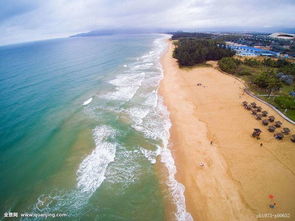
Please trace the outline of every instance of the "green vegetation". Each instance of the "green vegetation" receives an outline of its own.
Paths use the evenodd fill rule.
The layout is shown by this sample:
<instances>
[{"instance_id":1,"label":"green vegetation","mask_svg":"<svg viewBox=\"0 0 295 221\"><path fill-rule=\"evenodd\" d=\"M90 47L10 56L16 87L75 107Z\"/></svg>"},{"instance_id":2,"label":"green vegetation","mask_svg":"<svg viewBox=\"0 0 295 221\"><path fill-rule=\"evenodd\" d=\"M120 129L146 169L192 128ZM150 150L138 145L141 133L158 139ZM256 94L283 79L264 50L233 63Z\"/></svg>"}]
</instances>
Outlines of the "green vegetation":
<instances>
[{"instance_id":1,"label":"green vegetation","mask_svg":"<svg viewBox=\"0 0 295 221\"><path fill-rule=\"evenodd\" d=\"M240 77L245 80L251 90L262 99L275 106L283 112L290 118L295 121L295 97L290 95L289 93L295 90L295 85L292 79L295 79L295 64L282 59L274 60L276 59L266 58L261 60L253 58L247 58L242 60L235 58L230 57L226 57L221 59L218 63L221 70L234 75ZM287 78L291 79L291 83L284 82L279 76L279 74L283 75ZM265 95L263 96L259 96L260 95Z\"/></svg>"},{"instance_id":2,"label":"green vegetation","mask_svg":"<svg viewBox=\"0 0 295 221\"><path fill-rule=\"evenodd\" d=\"M258 74L260 75L256 75L253 79L253 83L260 88L265 89L268 93L269 97L270 96L272 92L277 91L282 87L282 84L280 80L275 76L274 72L266 72L262 73Z\"/></svg>"},{"instance_id":3,"label":"green vegetation","mask_svg":"<svg viewBox=\"0 0 295 221\"><path fill-rule=\"evenodd\" d=\"M175 32L177 33L173 33L172 40L176 40L184 38L198 38L209 39L213 38L214 35L209 33L200 33L184 32Z\"/></svg>"},{"instance_id":4,"label":"green vegetation","mask_svg":"<svg viewBox=\"0 0 295 221\"><path fill-rule=\"evenodd\" d=\"M234 52L230 50L225 48L225 44L222 42L217 42L219 41L201 39L189 38L183 38L185 39L180 39L175 45L177 46L176 47L173 54L173 57L177 59L180 66L193 66L193 65L202 63L209 60L218 60L224 57L229 57L234 55L235 53Z\"/></svg>"},{"instance_id":5,"label":"green vegetation","mask_svg":"<svg viewBox=\"0 0 295 221\"><path fill-rule=\"evenodd\" d=\"M237 73L239 64L241 63L240 60L229 57L225 57L223 58L218 62L219 66L221 69L222 70L228 73L233 74L239 74Z\"/></svg>"},{"instance_id":6,"label":"green vegetation","mask_svg":"<svg viewBox=\"0 0 295 221\"><path fill-rule=\"evenodd\" d=\"M295 110L295 100L290 97L284 96L279 96L274 98L274 101L280 108L285 109Z\"/></svg>"}]
</instances>

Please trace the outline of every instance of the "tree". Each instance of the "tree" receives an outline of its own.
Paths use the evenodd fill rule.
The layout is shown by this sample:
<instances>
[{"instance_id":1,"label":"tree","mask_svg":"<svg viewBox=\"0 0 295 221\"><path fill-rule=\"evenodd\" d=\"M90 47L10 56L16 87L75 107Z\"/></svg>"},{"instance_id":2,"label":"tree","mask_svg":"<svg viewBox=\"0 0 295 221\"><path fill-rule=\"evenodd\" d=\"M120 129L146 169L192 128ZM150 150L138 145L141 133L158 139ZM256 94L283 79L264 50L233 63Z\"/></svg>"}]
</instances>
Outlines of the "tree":
<instances>
[{"instance_id":1,"label":"tree","mask_svg":"<svg viewBox=\"0 0 295 221\"><path fill-rule=\"evenodd\" d=\"M235 74L237 70L238 66L236 59L234 59L230 57L225 57L221 59L218 63L219 66L221 70L232 74Z\"/></svg>"},{"instance_id":2,"label":"tree","mask_svg":"<svg viewBox=\"0 0 295 221\"><path fill-rule=\"evenodd\" d=\"M199 39L191 38L184 38L179 40L174 51L173 56L173 57L177 59L180 66L193 66L191 65L202 63L208 60L218 60L224 57L229 57L234 55L235 53L232 51L226 48L224 43L212 40Z\"/></svg>"},{"instance_id":3,"label":"tree","mask_svg":"<svg viewBox=\"0 0 295 221\"><path fill-rule=\"evenodd\" d=\"M250 59L246 58L243 63L246 65L253 67L255 67L259 65L260 65L260 63L257 59L249 58Z\"/></svg>"},{"instance_id":4,"label":"tree","mask_svg":"<svg viewBox=\"0 0 295 221\"><path fill-rule=\"evenodd\" d=\"M273 67L277 67L277 62L274 60L270 58L267 58L263 60L263 64L266 66Z\"/></svg>"},{"instance_id":5,"label":"tree","mask_svg":"<svg viewBox=\"0 0 295 221\"><path fill-rule=\"evenodd\" d=\"M268 92L268 96L270 96L273 91L279 90L282 86L282 84L280 80L276 78L276 77L273 72L265 72L258 75L254 78L253 83L258 86L258 87L263 89L267 91Z\"/></svg>"}]
</instances>

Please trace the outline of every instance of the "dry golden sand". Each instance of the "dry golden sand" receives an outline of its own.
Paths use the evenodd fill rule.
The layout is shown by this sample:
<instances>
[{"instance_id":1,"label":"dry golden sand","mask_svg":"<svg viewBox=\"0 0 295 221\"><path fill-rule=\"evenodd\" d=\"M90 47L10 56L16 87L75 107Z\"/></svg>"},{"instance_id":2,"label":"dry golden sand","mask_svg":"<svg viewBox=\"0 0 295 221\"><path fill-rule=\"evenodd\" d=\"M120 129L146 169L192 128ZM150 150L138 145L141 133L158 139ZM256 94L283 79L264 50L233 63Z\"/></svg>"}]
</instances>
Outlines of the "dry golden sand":
<instances>
[{"instance_id":1,"label":"dry golden sand","mask_svg":"<svg viewBox=\"0 0 295 221\"><path fill-rule=\"evenodd\" d=\"M164 77L160 86L160 92L169 111L172 123L170 144L177 168L177 180L184 184L187 209L197 221L239 221L257 220L257 215L267 213L272 214L289 213L290 218L275 219L267 218L261 220L295 220L295 145L287 138L282 141L275 140L272 134L246 110L241 105L241 101L255 102L282 122L284 127L289 127L295 134L295 127L283 119L271 109L243 92L244 84L232 77L222 73L213 67L197 67L190 69L179 69L176 60L172 58L173 45L169 41L169 49L163 56L161 61L164 71ZM254 128L262 128L261 140L256 140L250 136ZM275 202L276 206L273 210L268 205ZM269 199L269 194L274 195L274 200ZM205 166L201 167L199 162L204 162ZM199 82L203 86L196 86ZM262 148L259 143L263 143Z\"/></svg>"}]
</instances>

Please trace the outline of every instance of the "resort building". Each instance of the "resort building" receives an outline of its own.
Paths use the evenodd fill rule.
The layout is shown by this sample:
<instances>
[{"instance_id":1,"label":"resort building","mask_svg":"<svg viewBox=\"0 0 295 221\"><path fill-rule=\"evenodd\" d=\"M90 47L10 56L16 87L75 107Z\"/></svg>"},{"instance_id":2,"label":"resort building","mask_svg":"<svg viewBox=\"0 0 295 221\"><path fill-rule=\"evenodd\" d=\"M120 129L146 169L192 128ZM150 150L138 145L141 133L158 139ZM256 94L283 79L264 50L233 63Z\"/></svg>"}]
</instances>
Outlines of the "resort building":
<instances>
[{"instance_id":1,"label":"resort building","mask_svg":"<svg viewBox=\"0 0 295 221\"><path fill-rule=\"evenodd\" d=\"M241 45L231 44L227 44L227 48L229 48L235 51L236 51L237 55L244 56L264 56L279 57L281 53L268 50L260 49L262 48L257 48Z\"/></svg>"}]
</instances>

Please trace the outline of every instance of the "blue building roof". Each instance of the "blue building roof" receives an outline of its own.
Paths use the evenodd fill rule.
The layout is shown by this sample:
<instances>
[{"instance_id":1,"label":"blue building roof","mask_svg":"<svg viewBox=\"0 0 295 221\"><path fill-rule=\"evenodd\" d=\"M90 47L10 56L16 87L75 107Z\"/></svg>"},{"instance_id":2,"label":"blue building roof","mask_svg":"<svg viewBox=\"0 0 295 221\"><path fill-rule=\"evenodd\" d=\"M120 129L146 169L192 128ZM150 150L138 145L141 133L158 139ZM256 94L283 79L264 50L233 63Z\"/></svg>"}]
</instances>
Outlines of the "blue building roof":
<instances>
[{"instance_id":1,"label":"blue building roof","mask_svg":"<svg viewBox=\"0 0 295 221\"><path fill-rule=\"evenodd\" d=\"M273 56L277 56L280 54L277 52L271 51L258 48L251 47L247 46L239 46L229 45L228 47L238 52L240 52L245 51L250 52L256 55ZM245 53L240 53L243 54Z\"/></svg>"}]
</instances>

